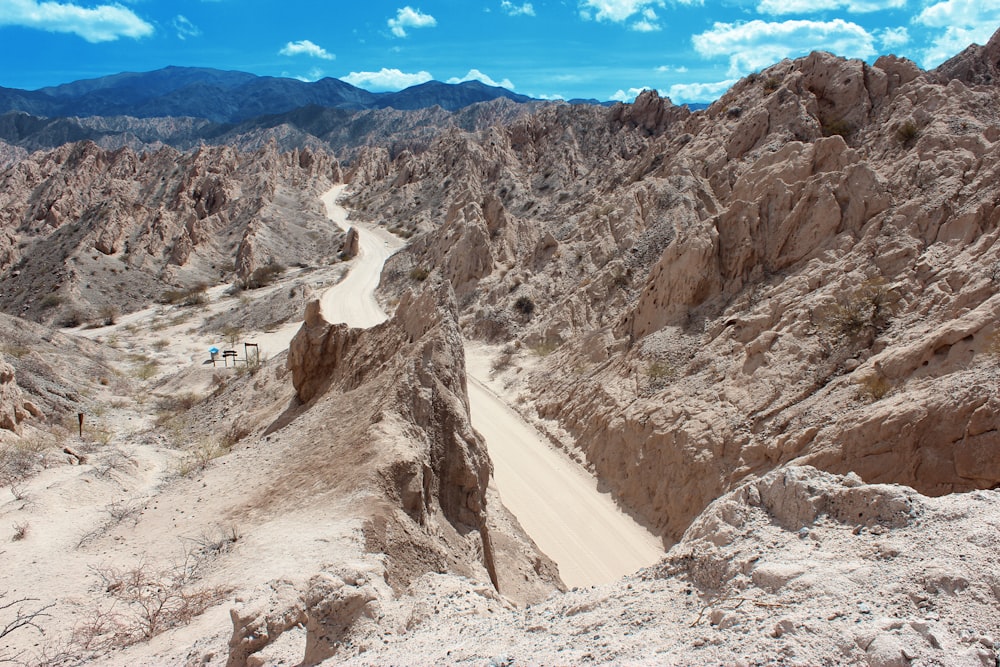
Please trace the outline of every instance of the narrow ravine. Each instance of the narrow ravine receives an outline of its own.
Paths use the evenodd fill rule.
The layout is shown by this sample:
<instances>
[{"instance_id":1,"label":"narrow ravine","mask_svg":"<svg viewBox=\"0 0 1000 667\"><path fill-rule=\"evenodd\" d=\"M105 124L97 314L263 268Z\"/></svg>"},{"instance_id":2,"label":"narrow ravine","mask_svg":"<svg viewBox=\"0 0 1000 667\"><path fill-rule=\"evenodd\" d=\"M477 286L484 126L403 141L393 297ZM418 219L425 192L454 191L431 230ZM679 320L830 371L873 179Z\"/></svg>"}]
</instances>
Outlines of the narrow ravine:
<instances>
[{"instance_id":1,"label":"narrow ravine","mask_svg":"<svg viewBox=\"0 0 1000 667\"><path fill-rule=\"evenodd\" d=\"M610 495L597 491L597 480L546 441L534 428L524 421L488 387L489 363L467 352L469 380L468 387L473 425L485 439L494 465L494 481L504 503L543 552L558 564L563 581L569 586L585 586L608 583L655 562L664 554L660 541L617 507ZM324 292L321 300L324 316L328 321L369 328L387 318L374 296L385 260L404 243L383 229L356 224L361 248L347 277ZM323 196L329 218L342 228L347 229L347 211L336 203L345 186L337 185Z\"/></svg>"}]
</instances>

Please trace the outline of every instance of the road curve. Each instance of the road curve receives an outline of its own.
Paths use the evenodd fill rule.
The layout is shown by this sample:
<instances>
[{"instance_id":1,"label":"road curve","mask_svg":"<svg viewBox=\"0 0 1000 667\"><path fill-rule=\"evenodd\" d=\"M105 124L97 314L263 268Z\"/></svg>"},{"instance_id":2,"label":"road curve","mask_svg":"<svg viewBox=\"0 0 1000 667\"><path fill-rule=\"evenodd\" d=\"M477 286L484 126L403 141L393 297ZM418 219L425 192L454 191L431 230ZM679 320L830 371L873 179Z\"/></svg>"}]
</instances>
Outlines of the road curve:
<instances>
[{"instance_id":1,"label":"road curve","mask_svg":"<svg viewBox=\"0 0 1000 667\"><path fill-rule=\"evenodd\" d=\"M608 494L598 493L596 480L548 442L487 387L488 363L470 359L468 387L473 425L485 439L494 465L494 481L505 506L513 513L541 550L558 564L561 577L568 586L587 586L610 582L656 562L664 553L660 541L619 509ZM370 327L387 318L374 296L385 260L404 243L383 229L354 224L359 233L360 251L345 279L322 294L321 303L325 320L357 327ZM322 197L330 219L347 230L347 211L335 203L345 186L337 185Z\"/></svg>"}]
</instances>

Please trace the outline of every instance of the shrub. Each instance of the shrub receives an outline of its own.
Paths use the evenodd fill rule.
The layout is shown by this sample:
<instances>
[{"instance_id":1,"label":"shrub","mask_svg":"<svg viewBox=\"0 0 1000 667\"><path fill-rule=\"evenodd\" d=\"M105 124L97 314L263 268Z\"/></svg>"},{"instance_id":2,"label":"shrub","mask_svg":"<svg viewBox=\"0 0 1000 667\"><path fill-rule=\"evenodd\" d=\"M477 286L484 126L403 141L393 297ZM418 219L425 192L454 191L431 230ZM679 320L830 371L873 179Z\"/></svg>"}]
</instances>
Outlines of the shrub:
<instances>
[{"instance_id":1,"label":"shrub","mask_svg":"<svg viewBox=\"0 0 1000 667\"><path fill-rule=\"evenodd\" d=\"M879 400L887 395L892 389L892 385L886 378L879 374L867 376L859 381L859 388L858 392L859 398L875 401Z\"/></svg>"},{"instance_id":2,"label":"shrub","mask_svg":"<svg viewBox=\"0 0 1000 667\"><path fill-rule=\"evenodd\" d=\"M765 93L771 93L778 89L781 84L781 80L775 77L768 77L765 81L763 86Z\"/></svg>"},{"instance_id":3,"label":"shrub","mask_svg":"<svg viewBox=\"0 0 1000 667\"><path fill-rule=\"evenodd\" d=\"M268 286L274 282L285 270L285 267L279 263L272 263L255 269L244 282L243 287L246 289L256 289Z\"/></svg>"},{"instance_id":4,"label":"shrub","mask_svg":"<svg viewBox=\"0 0 1000 667\"><path fill-rule=\"evenodd\" d=\"M844 301L833 306L823 315L821 324L823 328L837 337L855 340L867 333L877 335L886 327L900 299L900 295L895 290L889 289L881 279L875 279L866 282L856 290Z\"/></svg>"},{"instance_id":5,"label":"shrub","mask_svg":"<svg viewBox=\"0 0 1000 667\"><path fill-rule=\"evenodd\" d=\"M841 119L821 122L823 135L827 137L838 135L846 139L854 132L855 128L849 123Z\"/></svg>"},{"instance_id":6,"label":"shrub","mask_svg":"<svg viewBox=\"0 0 1000 667\"><path fill-rule=\"evenodd\" d=\"M100 308L99 314L104 326L110 326L115 324L116 320L120 313L118 307L112 304L106 304Z\"/></svg>"},{"instance_id":7,"label":"shrub","mask_svg":"<svg viewBox=\"0 0 1000 667\"><path fill-rule=\"evenodd\" d=\"M535 309L535 305L531 298L527 296L520 296L514 303L514 307L518 312L527 317L530 317L533 313Z\"/></svg>"},{"instance_id":8,"label":"shrub","mask_svg":"<svg viewBox=\"0 0 1000 667\"><path fill-rule=\"evenodd\" d=\"M421 282L427 279L430 273L430 271L424 267L415 267L410 270L409 275L410 279L415 280L413 281Z\"/></svg>"},{"instance_id":9,"label":"shrub","mask_svg":"<svg viewBox=\"0 0 1000 667\"><path fill-rule=\"evenodd\" d=\"M41 300L40 304L43 309L47 309L55 307L62 304L64 300L60 295L54 294L49 294Z\"/></svg>"},{"instance_id":10,"label":"shrub","mask_svg":"<svg viewBox=\"0 0 1000 667\"><path fill-rule=\"evenodd\" d=\"M920 130L916 124L911 120L907 120L896 129L896 138L904 145L909 145L920 136Z\"/></svg>"},{"instance_id":11,"label":"shrub","mask_svg":"<svg viewBox=\"0 0 1000 667\"><path fill-rule=\"evenodd\" d=\"M62 313L57 322L57 325L64 328L73 328L78 327L88 322L88 319L84 313L78 308L70 308Z\"/></svg>"},{"instance_id":12,"label":"shrub","mask_svg":"<svg viewBox=\"0 0 1000 667\"><path fill-rule=\"evenodd\" d=\"M207 285L203 284L198 284L188 288L176 290L168 290L163 293L158 300L159 303L166 305L177 305L188 306L199 305L207 303L207 297L205 293L207 289Z\"/></svg>"}]
</instances>

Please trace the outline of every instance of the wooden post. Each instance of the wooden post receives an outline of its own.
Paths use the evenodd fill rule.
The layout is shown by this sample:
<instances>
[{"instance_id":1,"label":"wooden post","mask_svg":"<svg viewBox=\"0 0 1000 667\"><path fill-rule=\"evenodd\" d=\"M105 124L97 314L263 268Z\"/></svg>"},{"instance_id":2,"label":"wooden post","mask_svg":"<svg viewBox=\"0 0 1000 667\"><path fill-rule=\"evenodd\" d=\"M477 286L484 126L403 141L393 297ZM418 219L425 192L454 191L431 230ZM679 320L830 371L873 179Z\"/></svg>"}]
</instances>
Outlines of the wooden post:
<instances>
[{"instance_id":1,"label":"wooden post","mask_svg":"<svg viewBox=\"0 0 1000 667\"><path fill-rule=\"evenodd\" d=\"M82 429L84 421L84 413L80 412L78 414L79 436L82 440Z\"/></svg>"}]
</instances>

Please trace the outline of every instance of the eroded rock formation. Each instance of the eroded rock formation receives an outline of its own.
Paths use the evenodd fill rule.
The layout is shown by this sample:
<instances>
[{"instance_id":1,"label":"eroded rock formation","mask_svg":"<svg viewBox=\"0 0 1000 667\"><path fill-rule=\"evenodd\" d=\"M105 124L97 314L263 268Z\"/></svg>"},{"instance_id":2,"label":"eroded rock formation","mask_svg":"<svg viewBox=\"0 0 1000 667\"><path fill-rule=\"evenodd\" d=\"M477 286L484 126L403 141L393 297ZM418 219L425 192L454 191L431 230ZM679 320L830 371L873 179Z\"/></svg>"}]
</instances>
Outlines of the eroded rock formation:
<instances>
[{"instance_id":1,"label":"eroded rock formation","mask_svg":"<svg viewBox=\"0 0 1000 667\"><path fill-rule=\"evenodd\" d=\"M126 148L108 152L87 141L30 156L0 172L0 271L6 288L0 290L0 308L15 315L47 321L96 318L102 309L127 311L161 297L164 291L245 278L264 265L323 261L336 255L339 240L329 238L325 213L315 196L341 178L338 164L328 155L307 150L279 153L274 143L248 155L229 147L203 147L186 154L167 148L141 154Z\"/></svg>"},{"instance_id":2,"label":"eroded rock formation","mask_svg":"<svg viewBox=\"0 0 1000 667\"><path fill-rule=\"evenodd\" d=\"M475 135L449 132L427 150L369 168L353 205L391 218L402 229L421 233L388 263L382 290L393 296L427 275L449 279L459 299L462 327L468 335L497 342L515 339L548 355L528 382L540 424L567 447L580 449L590 465L624 502L669 536L677 539L703 507L742 479L797 460L839 473L855 472L869 482L899 482L931 494L990 487L999 482L1000 429L992 387L999 372L990 351L1000 312L996 266L1000 266L1000 177L1000 93L990 79L998 37L985 47L974 47L930 73L901 58L881 57L873 66L820 53L777 64L738 83L709 109L692 114L648 93L629 108L546 108L531 117Z\"/></svg>"},{"instance_id":3,"label":"eroded rock formation","mask_svg":"<svg viewBox=\"0 0 1000 667\"><path fill-rule=\"evenodd\" d=\"M18 433L21 431L21 422L27 418L29 413L25 406L23 395L16 382L13 367L5 361L2 354L0 354L0 428Z\"/></svg>"}]
</instances>

